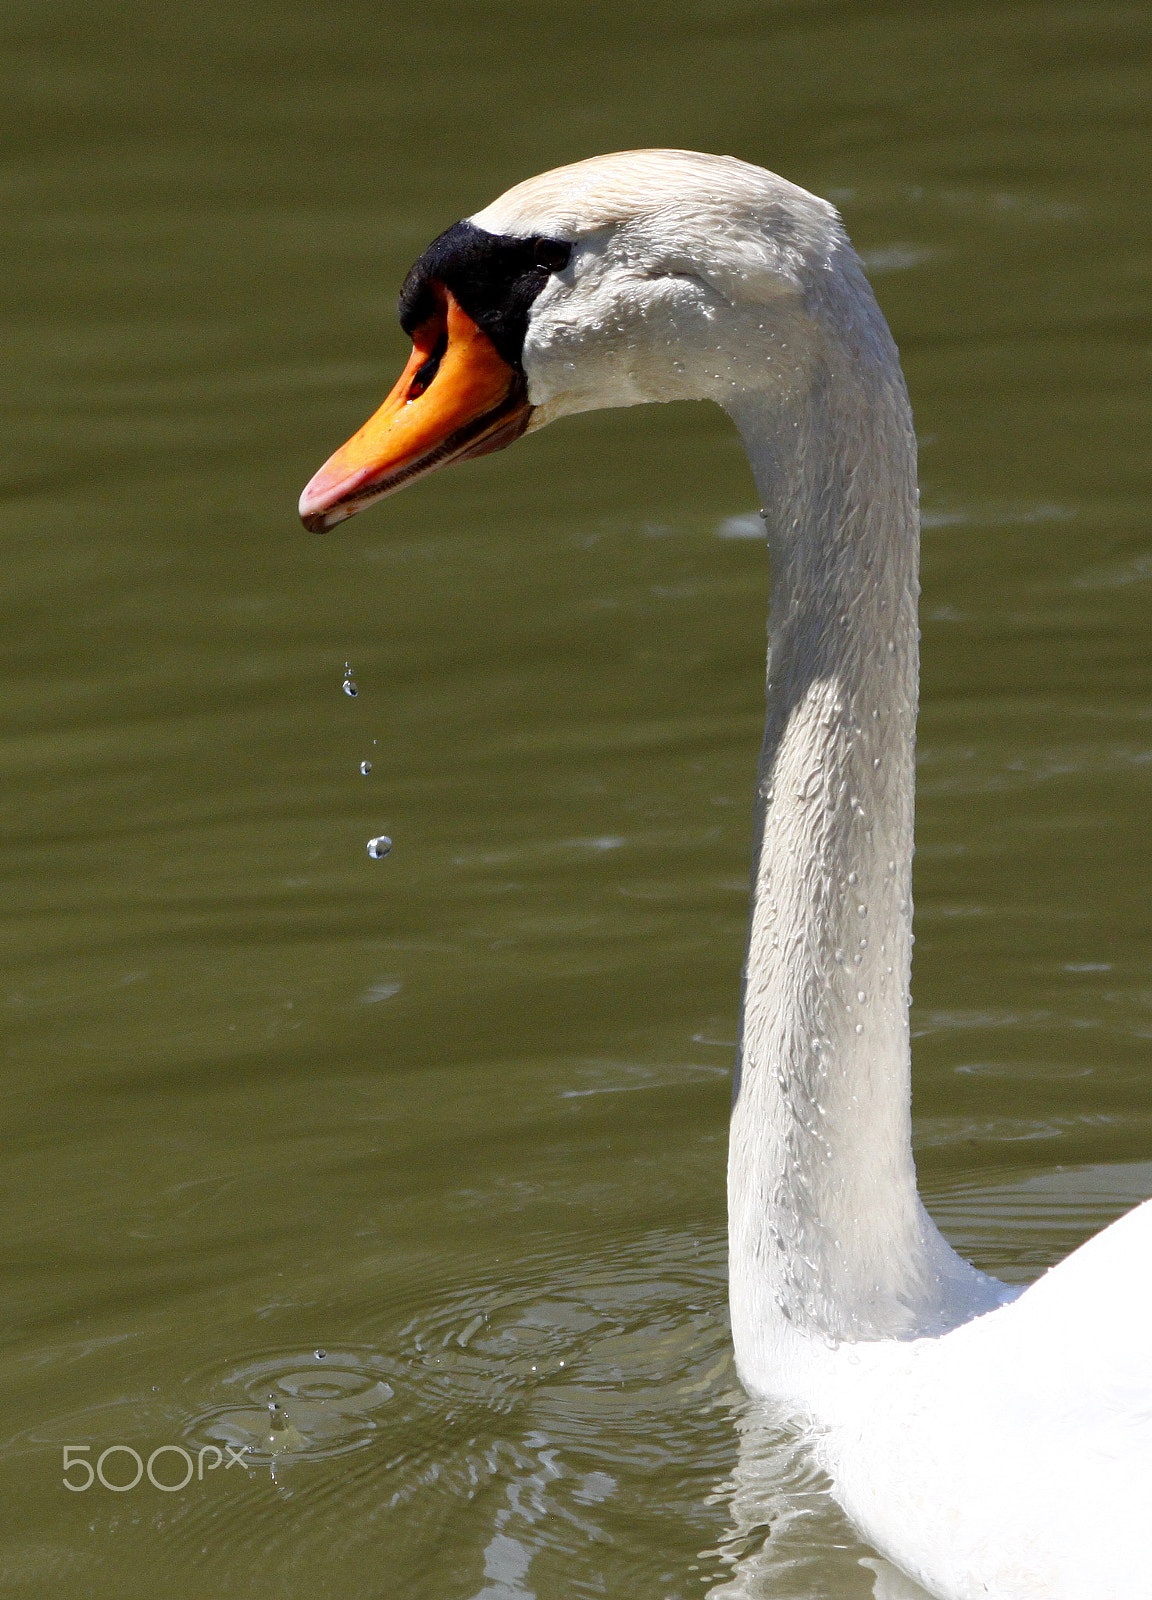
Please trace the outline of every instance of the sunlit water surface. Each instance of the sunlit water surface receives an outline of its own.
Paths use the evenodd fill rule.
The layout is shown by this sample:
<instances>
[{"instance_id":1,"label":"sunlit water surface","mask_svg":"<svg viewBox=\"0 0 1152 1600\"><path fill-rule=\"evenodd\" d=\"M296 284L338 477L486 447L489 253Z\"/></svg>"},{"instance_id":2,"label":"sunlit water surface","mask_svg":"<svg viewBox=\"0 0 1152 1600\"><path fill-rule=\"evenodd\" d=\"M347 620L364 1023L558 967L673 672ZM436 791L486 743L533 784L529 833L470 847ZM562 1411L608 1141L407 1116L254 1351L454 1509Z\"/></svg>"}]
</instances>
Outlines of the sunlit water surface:
<instances>
[{"instance_id":1,"label":"sunlit water surface","mask_svg":"<svg viewBox=\"0 0 1152 1600\"><path fill-rule=\"evenodd\" d=\"M684 3L645 5L121 4L17 3L7 9L3 165L6 295L4 879L5 1310L0 1368L0 1581L28 1596L222 1595L534 1600L895 1596L789 1437L740 1398L725 1326L723 1163L762 688L767 569L747 468L720 414L687 406L583 418L423 485L320 541L294 522L299 486L382 397L403 354L392 299L407 264L438 230L530 172L603 149L666 143L733 152L774 167L840 203L902 348L921 431L925 530L915 1005L916 1137L922 1187L953 1242L1004 1278L1025 1282L1152 1188L1147 816L1151 772L1150 602L1148 18L1135 7ZM164 1486L64 1488L63 1447L124 1486L137 1453Z\"/></svg>"}]
</instances>

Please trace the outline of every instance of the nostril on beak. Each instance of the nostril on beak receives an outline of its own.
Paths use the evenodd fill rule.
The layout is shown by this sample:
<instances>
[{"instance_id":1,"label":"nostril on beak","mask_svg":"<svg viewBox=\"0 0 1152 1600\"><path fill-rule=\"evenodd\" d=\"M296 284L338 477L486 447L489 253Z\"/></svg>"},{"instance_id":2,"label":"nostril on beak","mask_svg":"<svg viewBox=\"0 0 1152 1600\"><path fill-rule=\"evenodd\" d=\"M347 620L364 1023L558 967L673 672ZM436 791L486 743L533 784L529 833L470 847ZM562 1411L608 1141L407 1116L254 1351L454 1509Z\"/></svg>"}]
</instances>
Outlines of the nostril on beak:
<instances>
[{"instance_id":1,"label":"nostril on beak","mask_svg":"<svg viewBox=\"0 0 1152 1600\"><path fill-rule=\"evenodd\" d=\"M434 350L416 372L413 378L407 394L407 401L412 402L425 392L435 378L446 350L448 341L446 328L441 335Z\"/></svg>"}]
</instances>

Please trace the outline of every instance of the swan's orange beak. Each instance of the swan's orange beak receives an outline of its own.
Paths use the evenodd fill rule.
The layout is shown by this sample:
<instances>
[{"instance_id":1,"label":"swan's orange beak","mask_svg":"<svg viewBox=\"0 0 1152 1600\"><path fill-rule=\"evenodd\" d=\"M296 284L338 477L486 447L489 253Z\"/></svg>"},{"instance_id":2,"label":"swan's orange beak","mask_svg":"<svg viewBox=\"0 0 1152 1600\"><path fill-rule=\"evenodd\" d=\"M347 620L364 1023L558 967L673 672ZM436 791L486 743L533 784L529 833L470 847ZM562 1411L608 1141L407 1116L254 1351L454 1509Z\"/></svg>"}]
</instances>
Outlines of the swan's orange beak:
<instances>
[{"instance_id":1,"label":"swan's orange beak","mask_svg":"<svg viewBox=\"0 0 1152 1600\"><path fill-rule=\"evenodd\" d=\"M437 467L494 451L512 442L526 429L531 412L523 376L500 355L487 335L461 308L449 290L439 288L437 310L413 333L413 354L394 388L378 411L325 464L309 482L300 499L299 511L306 528L321 534L372 503Z\"/></svg>"}]
</instances>

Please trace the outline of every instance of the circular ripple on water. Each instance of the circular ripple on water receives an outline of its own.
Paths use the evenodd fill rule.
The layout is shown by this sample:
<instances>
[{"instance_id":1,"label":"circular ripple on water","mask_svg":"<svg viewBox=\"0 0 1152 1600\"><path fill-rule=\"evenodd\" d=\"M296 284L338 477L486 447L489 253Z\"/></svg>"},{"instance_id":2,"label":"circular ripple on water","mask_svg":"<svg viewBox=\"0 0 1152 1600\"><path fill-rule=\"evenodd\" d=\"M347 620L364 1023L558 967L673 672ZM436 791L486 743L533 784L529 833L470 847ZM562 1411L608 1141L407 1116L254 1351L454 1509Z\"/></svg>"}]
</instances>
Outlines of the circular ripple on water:
<instances>
[{"instance_id":1,"label":"circular ripple on water","mask_svg":"<svg viewBox=\"0 0 1152 1600\"><path fill-rule=\"evenodd\" d=\"M196 1445L243 1447L257 1463L287 1453L302 1459L325 1459L362 1448L370 1443L395 1392L385 1360L370 1351L342 1349L325 1352L278 1351L261 1354L225 1372L199 1378L198 1385L217 1398L191 1422L187 1433Z\"/></svg>"},{"instance_id":2,"label":"circular ripple on water","mask_svg":"<svg viewBox=\"0 0 1152 1600\"><path fill-rule=\"evenodd\" d=\"M321 1571L325 1593L375 1593L384 1561L389 1595L565 1599L576 1594L714 1596L718 1600L799 1591L789 1576L803 1563L806 1596L866 1593L857 1560L866 1553L833 1512L824 1482L792 1463L795 1440L770 1427L762 1441L736 1388L724 1312L724 1242L662 1228L597 1255L580 1236L563 1249L552 1237L517 1260L517 1273L477 1273L465 1284L413 1280L407 1304L382 1305L322 1358L300 1346L237 1354L187 1377L186 1445L250 1450L251 1472L207 1472L183 1501L161 1506L166 1538L150 1543L167 1572L193 1562L207 1587L233 1592L238 1571L255 1597L293 1593L301 1571Z\"/></svg>"}]
</instances>

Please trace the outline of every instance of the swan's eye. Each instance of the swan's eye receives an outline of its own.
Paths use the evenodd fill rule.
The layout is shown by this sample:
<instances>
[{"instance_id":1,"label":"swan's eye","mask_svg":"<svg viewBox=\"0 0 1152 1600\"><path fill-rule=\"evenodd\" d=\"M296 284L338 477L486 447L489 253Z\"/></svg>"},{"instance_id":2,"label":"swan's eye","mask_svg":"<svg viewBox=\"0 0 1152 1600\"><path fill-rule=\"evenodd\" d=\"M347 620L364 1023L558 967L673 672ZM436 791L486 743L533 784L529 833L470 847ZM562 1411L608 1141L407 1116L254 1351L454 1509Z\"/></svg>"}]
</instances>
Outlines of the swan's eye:
<instances>
[{"instance_id":1,"label":"swan's eye","mask_svg":"<svg viewBox=\"0 0 1152 1600\"><path fill-rule=\"evenodd\" d=\"M425 392L434 379L447 348L448 338L446 326L440 334L435 346L427 358L417 370L408 389L407 399L410 403Z\"/></svg>"},{"instance_id":2,"label":"swan's eye","mask_svg":"<svg viewBox=\"0 0 1152 1600\"><path fill-rule=\"evenodd\" d=\"M571 243L544 238L534 241L534 265L550 273L562 270L567 266L571 253Z\"/></svg>"}]
</instances>

